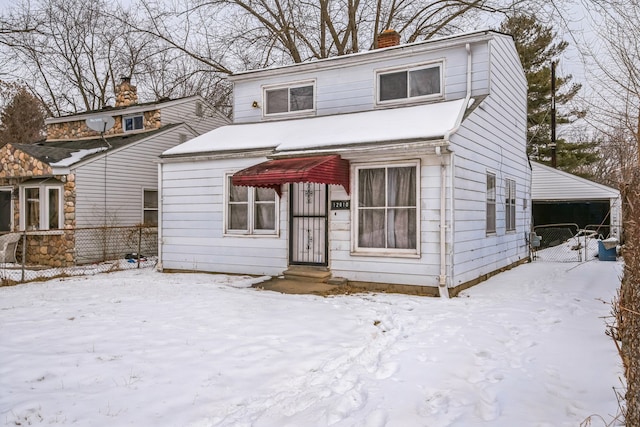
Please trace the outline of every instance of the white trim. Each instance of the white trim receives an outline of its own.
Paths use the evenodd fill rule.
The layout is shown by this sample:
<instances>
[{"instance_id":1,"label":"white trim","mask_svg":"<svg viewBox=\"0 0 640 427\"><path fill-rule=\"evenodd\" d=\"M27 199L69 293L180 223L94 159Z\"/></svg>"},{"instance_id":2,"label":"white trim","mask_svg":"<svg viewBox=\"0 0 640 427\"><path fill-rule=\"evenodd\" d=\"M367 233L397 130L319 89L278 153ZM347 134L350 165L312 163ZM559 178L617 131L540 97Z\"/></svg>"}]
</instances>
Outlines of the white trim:
<instances>
[{"instance_id":1,"label":"white trim","mask_svg":"<svg viewBox=\"0 0 640 427\"><path fill-rule=\"evenodd\" d=\"M224 174L223 199L223 237L279 237L279 228L280 198L274 189L274 230L254 230L253 223L255 212L255 191L256 187L245 187L247 190L247 230L230 230L228 227L229 193L231 178L235 172L228 172Z\"/></svg>"},{"instance_id":2,"label":"white trim","mask_svg":"<svg viewBox=\"0 0 640 427\"><path fill-rule=\"evenodd\" d=\"M375 97L377 106L403 105L432 100L442 100L444 97L444 74L445 62L444 57L436 60L420 63L401 66L378 69L374 70L375 80ZM409 92L411 84L409 76L412 71L430 69L432 68L438 68L439 72L439 87L440 91L436 93L411 97ZM384 101L380 100L380 92L381 88L380 81L381 76L389 74L399 73L402 72L407 72L407 96L403 98L396 98Z\"/></svg>"},{"instance_id":3,"label":"white trim","mask_svg":"<svg viewBox=\"0 0 640 427\"><path fill-rule=\"evenodd\" d=\"M14 210L13 187L9 186L0 186L0 192L4 191L9 193L9 230L7 231L13 231L14 229Z\"/></svg>"},{"instance_id":4,"label":"white trim","mask_svg":"<svg viewBox=\"0 0 640 427\"><path fill-rule=\"evenodd\" d=\"M485 172L485 234L488 236L493 236L497 235L497 217L498 195L498 175L494 170L487 169ZM494 178L494 197L493 201L494 207L493 230L488 230L487 226L488 212L487 208L489 204L488 183L488 178L491 174Z\"/></svg>"},{"instance_id":5,"label":"white trim","mask_svg":"<svg viewBox=\"0 0 640 427\"><path fill-rule=\"evenodd\" d=\"M144 124L145 120L144 113L139 113L137 114L133 114L123 115L121 119L121 124L123 133L130 133L138 131L141 131L145 129ZM141 128L135 128L135 118L138 118L136 117L140 117L142 121L141 122ZM126 129L125 121L129 119L131 119L133 128L129 130Z\"/></svg>"},{"instance_id":6,"label":"white trim","mask_svg":"<svg viewBox=\"0 0 640 427\"><path fill-rule=\"evenodd\" d=\"M156 217L158 222L155 226L159 226L159 215L160 211L159 194L158 188L148 187L141 187L142 196L141 207L141 224L147 224L145 221L145 211L156 211L157 215ZM145 205L145 191L156 191L156 208L147 208Z\"/></svg>"},{"instance_id":7,"label":"white trim","mask_svg":"<svg viewBox=\"0 0 640 427\"><path fill-rule=\"evenodd\" d=\"M58 191L58 227L52 230L62 230L64 226L64 183L54 184L47 182L34 183L30 184L28 182L20 185L19 190L19 225L20 231L25 231L26 225L26 197L25 193L26 189L30 189L35 188L39 190L38 196L39 222L38 227L35 231L46 231L50 230L49 217L49 209L50 205L49 190L54 189Z\"/></svg>"},{"instance_id":8,"label":"white trim","mask_svg":"<svg viewBox=\"0 0 640 427\"><path fill-rule=\"evenodd\" d=\"M351 163L351 192L353 199L351 206L352 229L351 230L351 256L394 257L420 258L421 254L421 201L420 197L421 181L421 163L419 159L408 159L404 160L381 162ZM359 192L358 183L358 171L364 169L381 169L396 168L399 167L413 167L416 171L416 186L415 190L416 212L416 249L372 248L360 248L358 245L358 235L359 223L358 206L359 202L358 197ZM387 182L385 176L385 192ZM389 206L385 205L385 211Z\"/></svg>"},{"instance_id":9,"label":"white trim","mask_svg":"<svg viewBox=\"0 0 640 427\"><path fill-rule=\"evenodd\" d=\"M284 117L299 117L314 116L316 111L316 93L317 95L316 79L305 80L289 82L280 84L264 85L261 87L262 97L262 104L261 106L262 118L266 120L271 119L280 119ZM311 86L313 91L312 96L312 108L303 110L290 111L290 93L291 89L304 87L308 87ZM277 113L267 113L267 91L288 89L287 107L288 111Z\"/></svg>"}]
</instances>

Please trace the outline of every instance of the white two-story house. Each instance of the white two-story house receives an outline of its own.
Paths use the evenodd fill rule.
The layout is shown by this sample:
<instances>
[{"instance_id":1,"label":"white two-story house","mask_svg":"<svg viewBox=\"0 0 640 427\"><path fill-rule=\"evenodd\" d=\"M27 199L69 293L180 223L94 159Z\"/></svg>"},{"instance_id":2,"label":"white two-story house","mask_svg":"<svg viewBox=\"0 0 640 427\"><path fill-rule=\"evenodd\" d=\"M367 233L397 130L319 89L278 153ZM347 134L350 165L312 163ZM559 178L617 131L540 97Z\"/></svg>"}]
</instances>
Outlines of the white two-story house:
<instances>
[{"instance_id":1,"label":"white two-story house","mask_svg":"<svg viewBox=\"0 0 640 427\"><path fill-rule=\"evenodd\" d=\"M417 43L399 44L400 35L387 29L378 45L391 47L294 65L239 73L229 77L234 85L234 122L163 152L160 167L160 260L162 268L276 276L300 266L328 271L331 275L373 289L451 295L499 271L529 259L528 237L531 215L530 192L531 170L526 154L526 81L512 37L492 31L479 31Z\"/></svg>"}]
</instances>

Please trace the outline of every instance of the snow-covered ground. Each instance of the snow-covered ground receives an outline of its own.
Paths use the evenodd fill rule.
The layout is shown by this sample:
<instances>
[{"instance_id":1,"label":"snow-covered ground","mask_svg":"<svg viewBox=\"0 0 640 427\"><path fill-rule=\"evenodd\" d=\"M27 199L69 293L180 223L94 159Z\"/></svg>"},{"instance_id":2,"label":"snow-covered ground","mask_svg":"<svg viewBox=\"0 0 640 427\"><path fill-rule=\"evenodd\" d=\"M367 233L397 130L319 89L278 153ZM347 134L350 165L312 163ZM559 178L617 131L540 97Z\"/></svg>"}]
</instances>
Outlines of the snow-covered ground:
<instances>
[{"instance_id":1,"label":"snow-covered ground","mask_svg":"<svg viewBox=\"0 0 640 427\"><path fill-rule=\"evenodd\" d=\"M0 288L0 423L7 425L142 426L370 426L493 426L577 426L593 413L610 420L618 409L613 387L620 387L621 366L613 342L605 334L605 321L621 275L622 263L595 261L579 264L532 262L501 274L450 300L390 294L370 294L328 297L280 294L247 287L259 278L197 274L164 274L145 269L60 279ZM595 417L591 425L605 425Z\"/></svg>"}]
</instances>

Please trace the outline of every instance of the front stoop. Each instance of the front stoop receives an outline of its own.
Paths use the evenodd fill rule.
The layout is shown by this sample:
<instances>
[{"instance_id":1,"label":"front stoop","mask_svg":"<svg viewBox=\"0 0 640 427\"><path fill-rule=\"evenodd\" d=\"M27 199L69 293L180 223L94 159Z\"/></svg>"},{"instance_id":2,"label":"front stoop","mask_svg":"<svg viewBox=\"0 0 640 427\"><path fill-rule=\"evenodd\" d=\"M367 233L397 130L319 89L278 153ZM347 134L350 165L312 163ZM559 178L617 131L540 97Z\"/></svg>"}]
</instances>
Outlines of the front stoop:
<instances>
[{"instance_id":1,"label":"front stoop","mask_svg":"<svg viewBox=\"0 0 640 427\"><path fill-rule=\"evenodd\" d=\"M327 267L294 266L292 266L283 273L284 278L288 280L295 280L315 282L325 282L331 278L331 272Z\"/></svg>"}]
</instances>

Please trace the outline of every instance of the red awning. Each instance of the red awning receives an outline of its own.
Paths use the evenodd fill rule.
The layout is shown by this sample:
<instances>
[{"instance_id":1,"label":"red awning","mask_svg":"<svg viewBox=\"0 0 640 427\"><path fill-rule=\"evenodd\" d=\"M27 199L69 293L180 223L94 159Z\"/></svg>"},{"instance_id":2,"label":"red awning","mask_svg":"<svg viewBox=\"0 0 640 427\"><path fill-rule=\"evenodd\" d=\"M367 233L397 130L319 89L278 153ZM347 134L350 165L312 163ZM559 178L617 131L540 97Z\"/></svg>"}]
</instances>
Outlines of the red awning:
<instances>
[{"instance_id":1,"label":"red awning","mask_svg":"<svg viewBox=\"0 0 640 427\"><path fill-rule=\"evenodd\" d=\"M349 162L338 155L321 156L294 158L289 158L270 160L247 168L235 173L232 178L232 185L273 188L280 196L281 192L281 185L286 183L303 182L319 183L341 185L345 188L346 192L349 193Z\"/></svg>"}]
</instances>

